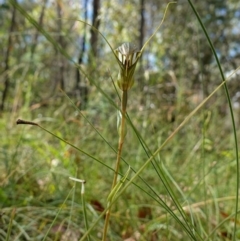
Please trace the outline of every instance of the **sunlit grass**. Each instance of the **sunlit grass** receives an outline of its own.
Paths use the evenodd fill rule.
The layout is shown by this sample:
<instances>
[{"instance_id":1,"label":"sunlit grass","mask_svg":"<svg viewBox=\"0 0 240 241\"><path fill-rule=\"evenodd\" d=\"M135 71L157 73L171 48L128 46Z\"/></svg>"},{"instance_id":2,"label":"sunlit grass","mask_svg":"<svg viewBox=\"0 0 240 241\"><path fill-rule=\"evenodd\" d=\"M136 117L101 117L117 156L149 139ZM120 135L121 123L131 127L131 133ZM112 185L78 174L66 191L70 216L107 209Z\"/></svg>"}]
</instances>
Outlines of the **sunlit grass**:
<instances>
[{"instance_id":1,"label":"sunlit grass","mask_svg":"<svg viewBox=\"0 0 240 241\"><path fill-rule=\"evenodd\" d=\"M208 105L201 105L201 101L197 103L190 103L182 97L181 102L176 98L170 101L159 96L159 91L153 83L152 91L140 93L136 87L132 89L128 101L129 127L122 154L123 161L119 173L124 176L130 164L131 170L128 179L123 184L124 192L120 189L120 194L114 202L108 235L113 240L123 240L130 237L140 240L220 240L233 239L233 227L239 228L239 224L234 218L236 211L236 157L233 151L234 141L231 133L237 134L237 130L232 130L228 115L219 112L218 107L225 101L221 99ZM98 84L98 79L93 79L92 83L97 83L89 97L88 109L81 111L63 93L57 101L50 102L48 107L43 106L32 110L26 106L22 108L16 108L11 112L3 113L0 122L2 140L1 145L0 181L2 189L0 190L1 206L0 240L80 240L84 235L95 240L101 239L104 223L103 210L106 214L106 201L111 188L118 138L116 122L116 113L119 99L109 77L109 83ZM84 202L81 201L81 187L69 180L69 176L86 180ZM19 117L34 121L41 126L16 126L15 121ZM186 93L188 86L183 86L180 93ZM90 235L85 231L88 226ZM167 140L166 146L160 147Z\"/></svg>"},{"instance_id":2,"label":"sunlit grass","mask_svg":"<svg viewBox=\"0 0 240 241\"><path fill-rule=\"evenodd\" d=\"M11 210L16 206L16 215L13 223L12 234L19 235L19 239L24 236L34 237L38 240L42 240L45 233L49 228L73 185L68 178L78 173L78 177L86 179L86 191L87 211L90 224L100 214L89 204L94 200L98 200L104 207L111 181L112 171L82 154L37 128L32 126L12 126L3 132L4 140L1 155L5 157L5 162L1 164L1 183L4 188L2 192L6 200L2 205L2 220L9 225ZM235 167L234 156L231 150L231 138L222 127L225 122L224 118L219 122L219 115L215 110L215 104L208 109L211 115L205 135L205 147L202 146L202 131L203 125L201 112L193 118L160 154L157 158L159 164L166 172L167 179L171 180L173 191L184 208L197 225L199 233L204 236L209 232L228 215L232 213L235 200L233 196L235 179L232 174ZM150 234L171 239L187 238L181 229L159 204L134 186L130 186L122 196L113 211L111 229L110 234L117 240L140 233L142 237L146 237ZM52 115L57 105L53 111L46 109L41 110L45 117L53 115L51 120L35 119L42 125L68 141L103 160L108 166L112 167L115 154L101 139L83 118L76 114L73 107L58 112L58 114ZM168 122L156 112L156 118L153 113L151 119L137 108L132 108L130 116L134 123L135 127L142 130L142 134L151 150L155 150L172 130L177 123ZM70 196L55 222L57 227L54 231L50 232L48 239L66 234L67 227L79 238L80 232L84 233L84 225L81 206L80 187L77 185L73 207ZM92 114L92 110L86 110L84 113L88 118L107 140L111 140L116 133L116 126L109 124L107 111L101 112L101 103ZM134 169L138 170L146 160L146 155L139 144L134 132L130 130L126 143L128 150L123 152L123 156ZM163 187L150 164L141 175L157 192L160 197L177 213L176 208ZM227 232L233 223L231 220L222 225L216 233L212 235L210 240L225 240L222 233ZM90 236L98 237L97 230L101 233L104 219ZM0 124L3 126L7 125L7 113ZM141 181L137 179L137 184L148 190ZM143 218L139 213L142 207L149 207L142 212ZM61 117L65 110L69 113L66 118ZM123 165L121 173L126 171L127 166ZM205 179L206 194L203 187ZM111 143L115 148L118 143ZM96 111L98 111L98 115L96 119ZM222 125L216 126L216 122ZM36 228L30 228L32 224Z\"/></svg>"}]
</instances>

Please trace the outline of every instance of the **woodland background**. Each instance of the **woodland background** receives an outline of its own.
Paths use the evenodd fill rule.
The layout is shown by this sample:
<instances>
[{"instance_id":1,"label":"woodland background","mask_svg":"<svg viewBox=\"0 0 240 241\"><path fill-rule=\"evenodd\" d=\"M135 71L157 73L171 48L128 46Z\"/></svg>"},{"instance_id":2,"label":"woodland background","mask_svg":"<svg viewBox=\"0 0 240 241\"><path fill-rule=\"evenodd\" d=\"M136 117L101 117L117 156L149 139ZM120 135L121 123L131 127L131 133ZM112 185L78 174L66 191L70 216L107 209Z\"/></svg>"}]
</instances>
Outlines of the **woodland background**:
<instances>
[{"instance_id":1,"label":"woodland background","mask_svg":"<svg viewBox=\"0 0 240 241\"><path fill-rule=\"evenodd\" d=\"M0 199L1 212L0 231L1 240L7 240L9 234L12 240L43 240L46 230L50 230L46 240L78 240L84 230L80 199L80 186L76 186L74 201L72 192L69 200L65 201L74 183L67 178L73 175L86 180L86 199L90 222L104 209L113 174L111 170L45 132L32 126L16 126L16 120L20 118L37 122L57 135L101 160L109 167L113 167L115 153L109 149L109 142L116 149L118 138L116 123L116 109L102 93L99 88L118 105L119 101L113 82L117 79L118 66L109 46L99 33L86 24L77 20L82 20L92 25L102 33L114 49L126 42L134 42L140 49L161 22L168 1L150 0L78 0L15 0L7 1L1 0L0 5ZM222 81L217 63L196 17L187 0L180 0L169 6L166 17L160 29L146 47L136 70L134 88L130 91L128 112L132 119L134 125L140 132L150 149L154 151L177 127ZM208 200L212 201L198 208L194 217L201 236L205 240L231 240L232 236L233 221L229 217L234 212L236 187L236 160L232 125L229 108L224 88L221 88L184 127L158 157L164 171L177 198L181 204L194 204ZM157 219L167 211L132 185L124 194L115 211L111 229L112 240L123 240L129 238L133 240L189 240L188 236L175 221L167 218ZM240 66L240 2L235 0L192 1L206 29L216 51L226 78ZM127 142L125 146L124 159L137 170L147 158L145 152L130 127L127 136ZM227 84L233 108L237 128L236 133L239 137L240 93L239 73L236 73ZM174 206L160 180L150 166L142 175L174 211ZM211 237L207 236L222 220L227 220ZM103 227L101 222L92 234L97 239ZM17 8L18 4L36 21L37 25ZM53 222L58 209L63 202L65 206L57 220ZM96 129L103 135L105 141L97 134ZM123 165L121 171L125 173L127 166Z\"/></svg>"}]
</instances>

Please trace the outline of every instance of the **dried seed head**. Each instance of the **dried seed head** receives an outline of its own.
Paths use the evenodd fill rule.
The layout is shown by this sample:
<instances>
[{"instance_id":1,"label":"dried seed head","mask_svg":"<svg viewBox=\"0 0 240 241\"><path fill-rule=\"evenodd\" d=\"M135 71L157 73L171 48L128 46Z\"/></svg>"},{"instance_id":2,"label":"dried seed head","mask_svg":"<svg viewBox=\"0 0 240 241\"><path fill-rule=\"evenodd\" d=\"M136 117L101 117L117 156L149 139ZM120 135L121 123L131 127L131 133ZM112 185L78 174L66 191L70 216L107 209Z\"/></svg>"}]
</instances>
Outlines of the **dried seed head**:
<instances>
[{"instance_id":1,"label":"dried seed head","mask_svg":"<svg viewBox=\"0 0 240 241\"><path fill-rule=\"evenodd\" d=\"M125 43L116 49L116 51L118 54L119 61L124 65L124 66L129 67L137 62L137 58L139 54L140 53L138 49L134 44L130 43Z\"/></svg>"},{"instance_id":2,"label":"dried seed head","mask_svg":"<svg viewBox=\"0 0 240 241\"><path fill-rule=\"evenodd\" d=\"M125 43L118 47L115 51L118 58L118 62L120 67L120 71L118 77L118 85L121 90L127 90L131 88L133 84L134 80L133 81L133 76L137 62L140 57L141 53L135 45L131 43Z\"/></svg>"}]
</instances>

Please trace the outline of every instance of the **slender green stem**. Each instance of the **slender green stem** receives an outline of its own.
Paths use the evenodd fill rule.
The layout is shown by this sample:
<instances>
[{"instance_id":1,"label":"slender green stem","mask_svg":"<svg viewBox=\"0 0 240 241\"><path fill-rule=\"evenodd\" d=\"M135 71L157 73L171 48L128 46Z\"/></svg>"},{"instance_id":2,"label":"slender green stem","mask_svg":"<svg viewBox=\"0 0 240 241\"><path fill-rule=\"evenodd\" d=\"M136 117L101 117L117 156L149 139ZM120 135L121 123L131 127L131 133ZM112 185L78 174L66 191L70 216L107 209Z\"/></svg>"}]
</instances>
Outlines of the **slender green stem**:
<instances>
[{"instance_id":1,"label":"slender green stem","mask_svg":"<svg viewBox=\"0 0 240 241\"><path fill-rule=\"evenodd\" d=\"M115 187L117 180L120 164L122 149L124 141L126 130L125 132L126 125L125 127L126 117L127 97L127 91L123 91L122 93L121 104L121 119L120 126L119 141L118 146L117 159L115 168L115 172L113 181L112 185L112 189Z\"/></svg>"},{"instance_id":2,"label":"slender green stem","mask_svg":"<svg viewBox=\"0 0 240 241\"><path fill-rule=\"evenodd\" d=\"M120 166L121 157L122 153L122 149L126 132L126 118L127 98L127 90L125 90L122 92L121 103L121 117L120 126L118 126L119 134L118 150L117 155L117 160L116 160L114 176L111 189L110 192L113 190L117 183L118 174ZM108 206L109 208L107 212L106 212L104 228L103 232L103 236L102 241L105 241L107 236L107 232L109 224L111 209L111 201L108 201L107 207Z\"/></svg>"}]
</instances>

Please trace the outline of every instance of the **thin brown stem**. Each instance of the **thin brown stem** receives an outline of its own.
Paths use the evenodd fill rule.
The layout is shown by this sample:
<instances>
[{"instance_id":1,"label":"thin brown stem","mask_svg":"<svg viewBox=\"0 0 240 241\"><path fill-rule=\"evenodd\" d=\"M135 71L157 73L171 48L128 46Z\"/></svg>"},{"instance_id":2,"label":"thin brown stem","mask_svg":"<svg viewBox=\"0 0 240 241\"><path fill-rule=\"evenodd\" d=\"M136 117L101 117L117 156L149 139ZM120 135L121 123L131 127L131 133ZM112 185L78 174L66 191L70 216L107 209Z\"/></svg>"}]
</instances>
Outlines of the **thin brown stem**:
<instances>
[{"instance_id":1,"label":"thin brown stem","mask_svg":"<svg viewBox=\"0 0 240 241\"><path fill-rule=\"evenodd\" d=\"M118 150L117 155L117 160L116 160L114 176L111 189L110 192L111 193L117 183L118 174L120 166L120 162L122 153L122 149L126 132L125 130L126 126L126 116L127 98L127 90L126 90L122 92L121 103L121 119L120 126L118 127L120 131L119 134ZM102 241L106 241L107 233L108 228L109 224L111 209L111 207L109 207L108 211L106 212L104 228L103 232L103 236ZM110 200L107 205L107 206L111 206L110 205Z\"/></svg>"}]
</instances>

